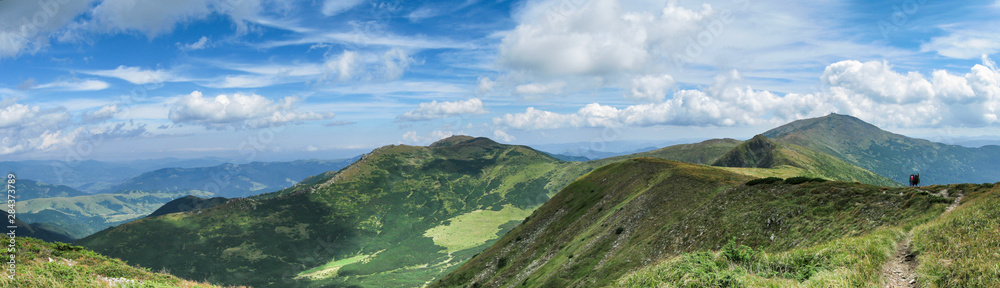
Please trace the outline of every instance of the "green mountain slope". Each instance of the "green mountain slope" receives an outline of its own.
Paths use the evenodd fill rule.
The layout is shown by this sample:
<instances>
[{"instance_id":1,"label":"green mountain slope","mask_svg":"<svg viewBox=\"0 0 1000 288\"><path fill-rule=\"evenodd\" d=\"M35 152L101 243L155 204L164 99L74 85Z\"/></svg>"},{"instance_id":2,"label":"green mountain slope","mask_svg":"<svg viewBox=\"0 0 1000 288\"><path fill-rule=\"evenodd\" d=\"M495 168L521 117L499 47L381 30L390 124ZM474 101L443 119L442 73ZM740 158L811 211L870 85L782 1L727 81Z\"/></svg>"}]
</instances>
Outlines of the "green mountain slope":
<instances>
[{"instance_id":1,"label":"green mountain slope","mask_svg":"<svg viewBox=\"0 0 1000 288\"><path fill-rule=\"evenodd\" d=\"M4 265L4 275L0 279L0 287L34 288L39 287L54 288L129 287L219 287L212 285L184 280L168 274L152 272L146 269L137 268L129 265L120 260L106 257L79 246L74 246L61 243L51 243L18 235L14 239L16 243L14 252L16 264L14 278L9 278L8 265ZM10 238L0 235L0 241L10 244Z\"/></svg>"},{"instance_id":2,"label":"green mountain slope","mask_svg":"<svg viewBox=\"0 0 1000 288\"><path fill-rule=\"evenodd\" d=\"M33 225L51 230L63 232L74 239L82 238L101 230L145 216L159 208L165 203L180 197L191 194L201 196L212 196L206 192L196 191L162 192L145 192L133 191L128 193L99 194L71 197L40 198L17 202L18 217Z\"/></svg>"},{"instance_id":3,"label":"green mountain slope","mask_svg":"<svg viewBox=\"0 0 1000 288\"><path fill-rule=\"evenodd\" d=\"M273 193L231 201L196 213L185 212L145 218L99 232L77 242L100 252L152 269L166 268L179 276L225 284L253 285L259 287L414 287L430 282L488 246L558 190L550 183L563 176L566 183L580 176L560 170L566 163L524 146L501 145L488 139L456 136L438 142L428 147L392 145L377 149L340 171L310 177L293 187Z\"/></svg>"},{"instance_id":4,"label":"green mountain slope","mask_svg":"<svg viewBox=\"0 0 1000 288\"><path fill-rule=\"evenodd\" d=\"M802 169L799 176L816 177L841 181L855 181L868 184L884 186L902 186L901 184L892 180L826 154L817 152L801 146L783 143L778 143L762 135L758 135L742 143L717 159L712 166L755 168L780 168L784 166Z\"/></svg>"},{"instance_id":5,"label":"green mountain slope","mask_svg":"<svg viewBox=\"0 0 1000 288\"><path fill-rule=\"evenodd\" d=\"M178 198L166 203L147 216L148 217L152 217L174 213L192 211L206 209L220 205L228 201L229 199L223 197L203 198L191 195L189 195L184 197Z\"/></svg>"},{"instance_id":6,"label":"green mountain slope","mask_svg":"<svg viewBox=\"0 0 1000 288\"><path fill-rule=\"evenodd\" d=\"M101 193L117 193L123 191L169 192L195 190L210 192L213 196L230 198L239 197L245 197L286 188L307 177L328 171L336 171L350 164L354 159L325 161L315 160L303 160L288 162L256 162L245 164L225 164L209 167L187 168L166 168L148 172L130 179L124 183L116 185L101 191Z\"/></svg>"},{"instance_id":7,"label":"green mountain slope","mask_svg":"<svg viewBox=\"0 0 1000 288\"><path fill-rule=\"evenodd\" d=\"M90 194L85 193L64 185L53 185L22 178L23 179L17 179L17 200L22 201L39 198L64 197L71 197L88 195Z\"/></svg>"},{"instance_id":8,"label":"green mountain slope","mask_svg":"<svg viewBox=\"0 0 1000 288\"><path fill-rule=\"evenodd\" d=\"M717 250L731 240L772 253L803 247L818 247L846 237L861 237L903 225L913 225L940 214L950 200L911 188L890 188L843 182L747 185L742 183L751 177L732 171L746 168L722 168L647 158L638 158L614 163L597 169L569 185L491 247L432 285L437 287L598 287L617 284L619 279L631 271L688 253ZM815 271L839 271L846 264L836 263L818 267ZM785 278L783 269L767 277ZM679 285L681 280L651 287ZM814 259L816 264L827 264L824 259ZM886 245L895 246L894 238L887 241Z\"/></svg>"},{"instance_id":9,"label":"green mountain slope","mask_svg":"<svg viewBox=\"0 0 1000 288\"><path fill-rule=\"evenodd\" d=\"M954 145L948 145L891 133L853 117L844 115L831 114L827 116L796 121L773 129L762 134L778 142L798 145L831 155L858 166L900 182L908 181L909 174L920 173L922 184L971 183L995 182L1000 174L1000 146L986 146L979 148L970 148Z\"/></svg>"}]
</instances>

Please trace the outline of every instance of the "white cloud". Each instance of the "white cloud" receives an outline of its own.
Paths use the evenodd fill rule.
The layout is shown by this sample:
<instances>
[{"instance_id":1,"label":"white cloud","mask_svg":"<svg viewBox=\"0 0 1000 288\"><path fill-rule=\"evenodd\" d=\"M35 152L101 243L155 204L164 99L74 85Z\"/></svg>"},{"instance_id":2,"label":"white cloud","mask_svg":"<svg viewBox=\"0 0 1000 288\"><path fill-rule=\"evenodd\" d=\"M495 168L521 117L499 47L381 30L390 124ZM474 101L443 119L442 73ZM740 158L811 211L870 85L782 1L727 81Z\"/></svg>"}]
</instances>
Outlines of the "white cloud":
<instances>
[{"instance_id":1,"label":"white cloud","mask_svg":"<svg viewBox=\"0 0 1000 288\"><path fill-rule=\"evenodd\" d=\"M116 78L118 78L132 83L138 85L154 83L173 82L183 81L184 79L168 71L158 69L156 70L149 70L138 67L132 67L121 65L115 69L107 70L102 70L82 71L82 73L93 75Z\"/></svg>"},{"instance_id":2,"label":"white cloud","mask_svg":"<svg viewBox=\"0 0 1000 288\"><path fill-rule=\"evenodd\" d=\"M905 75L893 72L891 66L885 61L879 62L873 61L863 63L852 59L831 64L826 68L821 79L827 85L848 90L854 93L864 94L876 101L887 103L913 103L929 99L934 93L932 85L919 72L909 72Z\"/></svg>"},{"instance_id":3,"label":"white cloud","mask_svg":"<svg viewBox=\"0 0 1000 288\"><path fill-rule=\"evenodd\" d=\"M1000 122L1000 75L989 58L983 57L984 64L974 66L965 75L954 75L942 70L933 71L930 80L916 72L899 73L891 70L885 62L870 62L844 61L832 64L823 77L830 87L826 102L836 106L837 110L876 124L903 127L929 127L950 126L980 127Z\"/></svg>"},{"instance_id":4,"label":"white cloud","mask_svg":"<svg viewBox=\"0 0 1000 288\"><path fill-rule=\"evenodd\" d=\"M51 89L67 91L95 91L107 89L110 85L107 83L102 81L89 79L84 80L78 79L73 79L71 80L64 80L35 86L35 88L44 89Z\"/></svg>"},{"instance_id":5,"label":"white cloud","mask_svg":"<svg viewBox=\"0 0 1000 288\"><path fill-rule=\"evenodd\" d=\"M485 94L491 92L496 84L496 82L487 77L479 77L477 82L478 82L477 94Z\"/></svg>"},{"instance_id":6,"label":"white cloud","mask_svg":"<svg viewBox=\"0 0 1000 288\"><path fill-rule=\"evenodd\" d=\"M493 135L496 140L499 140L503 142L509 143L516 140L516 137L510 135L504 131L502 130L494 130Z\"/></svg>"},{"instance_id":7,"label":"white cloud","mask_svg":"<svg viewBox=\"0 0 1000 288\"><path fill-rule=\"evenodd\" d=\"M434 101L427 103L420 103L417 109L405 113L397 117L397 121L419 121L437 119L468 114L483 114L488 112L484 110L482 101L478 97L463 101L448 101L440 102Z\"/></svg>"},{"instance_id":8,"label":"white cloud","mask_svg":"<svg viewBox=\"0 0 1000 288\"><path fill-rule=\"evenodd\" d=\"M396 80L400 78L414 61L408 54L406 51L398 48L394 48L385 52L382 56L382 64L383 62L382 70L384 79L392 80Z\"/></svg>"},{"instance_id":9,"label":"white cloud","mask_svg":"<svg viewBox=\"0 0 1000 288\"><path fill-rule=\"evenodd\" d=\"M543 84L535 83L519 85L515 87L514 91L519 94L561 94L566 83L562 81L555 81L557 82L545 83Z\"/></svg>"},{"instance_id":10,"label":"white cloud","mask_svg":"<svg viewBox=\"0 0 1000 288\"><path fill-rule=\"evenodd\" d=\"M322 8L322 14L329 16L334 16L346 11L365 2L362 0L324 0Z\"/></svg>"},{"instance_id":11,"label":"white cloud","mask_svg":"<svg viewBox=\"0 0 1000 288\"><path fill-rule=\"evenodd\" d=\"M409 131L405 133L402 137L405 142L413 143L418 144L424 144L446 138L454 135L455 134L451 131L435 130L427 136L421 136L415 131Z\"/></svg>"},{"instance_id":12,"label":"white cloud","mask_svg":"<svg viewBox=\"0 0 1000 288\"><path fill-rule=\"evenodd\" d=\"M352 51L344 51L339 57L328 59L325 63L326 68L334 74L336 74L338 80L342 81L349 80L356 75L359 64L359 53Z\"/></svg>"},{"instance_id":13,"label":"white cloud","mask_svg":"<svg viewBox=\"0 0 1000 288\"><path fill-rule=\"evenodd\" d=\"M964 29L955 29L947 27L940 27L950 34L932 38L929 42L922 44L920 48L922 52L933 51L942 56L961 59L974 59L984 54L994 54L1000 51L1000 33L994 29L984 29L981 27L997 27L1000 22L995 22L972 28Z\"/></svg>"},{"instance_id":14,"label":"white cloud","mask_svg":"<svg viewBox=\"0 0 1000 288\"><path fill-rule=\"evenodd\" d=\"M500 45L500 63L516 70L527 70L546 75L606 75L625 72L643 72L656 59L663 59L665 50L678 50L686 44L686 36L697 33L716 11L707 4L697 11L679 7L672 1L657 13L626 11L617 0L597 0L566 5L560 1L537 1L528 5L519 19L521 23L513 30L506 33Z\"/></svg>"},{"instance_id":15,"label":"white cloud","mask_svg":"<svg viewBox=\"0 0 1000 288\"><path fill-rule=\"evenodd\" d=\"M44 109L38 106L30 106L18 103L16 99L4 99L0 104L0 154L7 154L25 151L53 149L71 143L82 130L67 132L62 132L70 123L70 115L63 107Z\"/></svg>"},{"instance_id":16,"label":"white cloud","mask_svg":"<svg viewBox=\"0 0 1000 288\"><path fill-rule=\"evenodd\" d=\"M564 114L530 108L522 113L507 114L493 119L494 125L521 130L534 130L585 127L648 126L659 125L700 126L729 126L775 124L836 112L851 115L883 127L982 127L1000 123L1000 71L990 59L984 56L982 65L975 65L965 75L955 75L943 70L935 70L929 78L917 72L897 72L885 61L862 62L849 60L829 64L820 79L829 87L824 90L808 94L788 93L782 97L769 91L755 90L748 86L740 86L741 77L735 70L719 75L713 85L700 90L681 90L673 93L672 97L661 102L627 106L622 108L592 103L573 113Z\"/></svg>"},{"instance_id":17,"label":"white cloud","mask_svg":"<svg viewBox=\"0 0 1000 288\"><path fill-rule=\"evenodd\" d=\"M695 90L682 90L673 94L672 98L662 102L627 106L623 108L591 103L570 114L563 114L530 108L523 113L509 114L492 119L495 125L522 130L537 130L576 127L608 127L631 126L676 125L683 126L718 126L755 125L769 123L780 123L812 116L818 116L832 111L832 107L822 104L816 95L789 94L782 97L767 91L755 90L747 86L739 86L734 83L741 81L738 72L732 71L718 77L715 84L703 91Z\"/></svg>"},{"instance_id":18,"label":"white cloud","mask_svg":"<svg viewBox=\"0 0 1000 288\"><path fill-rule=\"evenodd\" d=\"M181 50L186 51L192 51L204 49L208 47L210 39L206 36L202 36L198 41L193 43L187 44L183 44L178 42L177 45Z\"/></svg>"},{"instance_id":19,"label":"white cloud","mask_svg":"<svg viewBox=\"0 0 1000 288\"><path fill-rule=\"evenodd\" d=\"M295 97L285 97L276 102L255 94L247 95L240 94L226 95L219 95L215 97L203 97L201 92L195 91L188 95L179 97L169 112L169 119L177 124L195 124L202 125L209 129L248 128L259 128L313 120L326 120L335 116L330 112L317 113L313 112L296 112L295 105L299 100Z\"/></svg>"},{"instance_id":20,"label":"white cloud","mask_svg":"<svg viewBox=\"0 0 1000 288\"><path fill-rule=\"evenodd\" d=\"M119 112L118 105L114 104L115 105L106 105L95 111L89 112L85 112L82 116L85 122L102 122L112 118Z\"/></svg>"},{"instance_id":21,"label":"white cloud","mask_svg":"<svg viewBox=\"0 0 1000 288\"><path fill-rule=\"evenodd\" d=\"M438 10L427 8L420 8L413 11L405 16L412 22L418 22L425 19L437 16L439 12Z\"/></svg>"},{"instance_id":22,"label":"white cloud","mask_svg":"<svg viewBox=\"0 0 1000 288\"><path fill-rule=\"evenodd\" d=\"M631 94L628 94L630 98L648 101L654 101L658 102L664 99L668 91L675 83L673 78L669 75L664 74L662 75L646 75L632 79L632 85Z\"/></svg>"},{"instance_id":23,"label":"white cloud","mask_svg":"<svg viewBox=\"0 0 1000 288\"><path fill-rule=\"evenodd\" d=\"M0 18L5 20L0 22L0 58L16 56L23 52L34 53L48 46L49 42L49 36L73 21L75 17L88 9L92 1L10 1L0 1Z\"/></svg>"}]
</instances>

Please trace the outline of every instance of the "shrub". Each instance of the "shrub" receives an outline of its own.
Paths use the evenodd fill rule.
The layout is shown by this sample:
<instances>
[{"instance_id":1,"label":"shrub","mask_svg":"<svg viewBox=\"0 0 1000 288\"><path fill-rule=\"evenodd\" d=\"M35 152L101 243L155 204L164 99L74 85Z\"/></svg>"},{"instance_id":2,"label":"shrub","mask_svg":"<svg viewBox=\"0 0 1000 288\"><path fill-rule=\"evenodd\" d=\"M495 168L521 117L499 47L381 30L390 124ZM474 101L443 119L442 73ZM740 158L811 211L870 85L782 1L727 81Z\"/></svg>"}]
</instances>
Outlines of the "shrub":
<instances>
[{"instance_id":1,"label":"shrub","mask_svg":"<svg viewBox=\"0 0 1000 288\"><path fill-rule=\"evenodd\" d=\"M764 178L760 178L748 181L746 184L748 186L752 186L762 184L772 184L778 182L783 181L783 179L778 177L768 177Z\"/></svg>"},{"instance_id":2,"label":"shrub","mask_svg":"<svg viewBox=\"0 0 1000 288\"><path fill-rule=\"evenodd\" d=\"M762 252L741 244L737 245L734 240L730 239L728 243L724 245L722 251L722 255L727 259L733 262L746 264L751 263L757 260L762 253Z\"/></svg>"}]
</instances>

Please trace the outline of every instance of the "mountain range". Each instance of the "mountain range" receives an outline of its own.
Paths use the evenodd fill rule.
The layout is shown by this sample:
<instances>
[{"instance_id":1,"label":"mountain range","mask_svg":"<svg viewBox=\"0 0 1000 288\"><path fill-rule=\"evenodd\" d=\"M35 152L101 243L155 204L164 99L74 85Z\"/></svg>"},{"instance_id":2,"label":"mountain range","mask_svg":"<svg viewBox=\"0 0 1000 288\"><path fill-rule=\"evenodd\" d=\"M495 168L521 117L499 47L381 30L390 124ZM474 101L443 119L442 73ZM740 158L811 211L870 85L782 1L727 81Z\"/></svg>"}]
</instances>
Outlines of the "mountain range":
<instances>
[{"instance_id":1,"label":"mountain range","mask_svg":"<svg viewBox=\"0 0 1000 288\"><path fill-rule=\"evenodd\" d=\"M928 190L898 187L906 174L916 171L931 179L976 179L989 182L989 175L950 175L967 170L989 171L994 147L969 148L940 144L890 133L849 116L833 114L824 117L795 121L747 140L715 139L597 160L567 162L525 146L504 145L485 138L454 136L426 146L389 145L366 154L344 168L315 173L290 187L249 190L261 180L233 177L239 191L275 191L242 198L210 198L214 193L179 198L159 207L159 212L93 234L76 242L95 251L152 269L164 269L184 278L226 285L301 287L533 286L660 286L685 280L697 287L770 283L763 286L815 285L880 286L878 270L897 244L919 235L942 234L942 221L976 221L942 214L948 204L974 192L980 208L992 204L992 184L935 186ZM119 187L188 187L140 177ZM169 179L185 173L167 169L148 174L150 179ZM936 240L924 239L916 249L939 254ZM942 159L959 162L936 170L928 168ZM191 173L192 182L212 180L201 171ZM954 267L937 268L926 275L956 272ZM916 152L939 157L911 157ZM979 229L991 229L992 221Z\"/></svg>"}]
</instances>

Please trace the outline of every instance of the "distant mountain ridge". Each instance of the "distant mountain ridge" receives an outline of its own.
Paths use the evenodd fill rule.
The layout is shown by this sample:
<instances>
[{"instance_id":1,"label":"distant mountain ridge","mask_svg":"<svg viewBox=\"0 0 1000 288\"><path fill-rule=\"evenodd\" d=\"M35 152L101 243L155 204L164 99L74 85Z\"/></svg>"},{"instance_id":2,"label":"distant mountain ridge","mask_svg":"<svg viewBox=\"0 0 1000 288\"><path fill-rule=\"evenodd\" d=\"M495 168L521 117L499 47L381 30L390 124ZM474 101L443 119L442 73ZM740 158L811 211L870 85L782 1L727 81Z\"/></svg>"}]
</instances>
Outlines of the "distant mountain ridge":
<instances>
[{"instance_id":1,"label":"distant mountain ridge","mask_svg":"<svg viewBox=\"0 0 1000 288\"><path fill-rule=\"evenodd\" d=\"M827 116L795 121L767 131L763 135L780 142L798 145L828 154L899 182L907 181L909 174L920 173L923 184L973 183L991 183L1000 180L1000 146L986 146L974 148L932 142L927 140L912 138L886 131L852 116L831 114Z\"/></svg>"},{"instance_id":2,"label":"distant mountain ridge","mask_svg":"<svg viewBox=\"0 0 1000 288\"><path fill-rule=\"evenodd\" d=\"M29 179L19 178L17 181L17 188L18 193L16 195L18 201L24 201L39 198L66 197L84 196L89 194L80 191L68 186L62 185L55 185L39 182Z\"/></svg>"},{"instance_id":3,"label":"distant mountain ridge","mask_svg":"<svg viewBox=\"0 0 1000 288\"><path fill-rule=\"evenodd\" d=\"M337 160L302 160L287 162L255 162L244 164L224 164L208 167L182 168L166 168L144 173L130 179L123 183L98 191L102 193L115 193L125 191L170 192L195 190L209 192L214 196L231 198L255 195L287 188L307 177L328 171L336 171L350 164L357 158Z\"/></svg>"}]
</instances>

